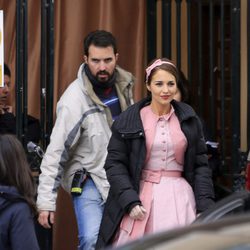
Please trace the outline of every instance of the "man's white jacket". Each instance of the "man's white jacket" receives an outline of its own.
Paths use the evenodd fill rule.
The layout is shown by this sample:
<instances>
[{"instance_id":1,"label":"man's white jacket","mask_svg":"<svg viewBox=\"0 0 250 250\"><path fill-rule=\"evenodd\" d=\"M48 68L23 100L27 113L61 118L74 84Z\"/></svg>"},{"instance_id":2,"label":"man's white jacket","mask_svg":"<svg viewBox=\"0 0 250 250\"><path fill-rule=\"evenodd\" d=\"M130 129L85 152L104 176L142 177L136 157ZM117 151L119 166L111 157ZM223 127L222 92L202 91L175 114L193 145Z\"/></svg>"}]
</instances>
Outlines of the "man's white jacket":
<instances>
[{"instance_id":1,"label":"man's white jacket","mask_svg":"<svg viewBox=\"0 0 250 250\"><path fill-rule=\"evenodd\" d=\"M77 79L70 84L61 97L57 105L56 113L57 117L50 139L50 143L47 148L41 164L41 173L39 177L37 204L39 210L55 211L56 205L57 191L60 185L68 192L70 191L73 175L78 170L84 168L89 172L104 201L105 201L109 190L109 185L104 168L103 169L107 153L107 147L111 134L112 115L108 107L100 101L94 92L91 84L84 71L84 63L79 68ZM116 69L116 82L115 84L122 111L124 111L129 105L133 104L133 96L132 92L134 81L133 75L117 66Z\"/></svg>"}]
</instances>

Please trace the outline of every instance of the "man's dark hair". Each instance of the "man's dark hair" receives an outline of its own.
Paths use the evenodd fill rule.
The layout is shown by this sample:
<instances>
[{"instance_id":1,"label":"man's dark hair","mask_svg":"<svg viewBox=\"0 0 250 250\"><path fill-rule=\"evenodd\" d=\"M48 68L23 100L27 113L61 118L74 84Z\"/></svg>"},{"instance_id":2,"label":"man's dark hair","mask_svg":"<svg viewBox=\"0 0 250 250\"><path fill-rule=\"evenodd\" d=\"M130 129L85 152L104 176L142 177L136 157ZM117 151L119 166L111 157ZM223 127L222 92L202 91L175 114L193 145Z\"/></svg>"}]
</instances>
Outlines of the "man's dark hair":
<instances>
[{"instance_id":1,"label":"man's dark hair","mask_svg":"<svg viewBox=\"0 0 250 250\"><path fill-rule=\"evenodd\" d=\"M10 77L11 77L11 73L9 67L7 66L8 65L4 63L4 75L6 75Z\"/></svg>"},{"instance_id":2,"label":"man's dark hair","mask_svg":"<svg viewBox=\"0 0 250 250\"><path fill-rule=\"evenodd\" d=\"M109 46L112 46L115 54L117 53L116 39L115 38L110 32L103 30L97 30L88 34L84 40L84 53L87 57L89 54L89 49L90 45L95 45L93 46L105 48Z\"/></svg>"}]
</instances>

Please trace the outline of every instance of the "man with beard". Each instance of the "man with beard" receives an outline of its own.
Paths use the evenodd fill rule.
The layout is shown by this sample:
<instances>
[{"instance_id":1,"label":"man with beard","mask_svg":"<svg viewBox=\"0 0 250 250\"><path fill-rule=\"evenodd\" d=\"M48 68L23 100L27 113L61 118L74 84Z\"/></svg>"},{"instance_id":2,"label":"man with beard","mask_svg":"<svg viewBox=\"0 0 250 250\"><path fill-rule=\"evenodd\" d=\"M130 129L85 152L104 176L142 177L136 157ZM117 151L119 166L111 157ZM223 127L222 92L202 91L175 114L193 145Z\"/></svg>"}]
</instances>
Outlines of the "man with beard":
<instances>
[{"instance_id":1,"label":"man with beard","mask_svg":"<svg viewBox=\"0 0 250 250\"><path fill-rule=\"evenodd\" d=\"M109 184L107 180L105 171L103 167L105 162L107 151L107 147L111 133L110 128L114 119L131 104L133 103L133 97L132 90L134 82L133 75L117 66L118 55L115 39L111 33L103 30L99 30L89 33L84 41L84 62L80 67L78 72L77 79L70 84L60 99L57 105L57 117L45 155L41 164L41 172L39 180L37 203L39 214L38 222L46 228L50 228L54 222L56 206L57 191L60 184L67 191L71 193L78 226L79 249L94 249L97 238L103 210L103 206L107 196L109 188Z\"/></svg>"}]
</instances>

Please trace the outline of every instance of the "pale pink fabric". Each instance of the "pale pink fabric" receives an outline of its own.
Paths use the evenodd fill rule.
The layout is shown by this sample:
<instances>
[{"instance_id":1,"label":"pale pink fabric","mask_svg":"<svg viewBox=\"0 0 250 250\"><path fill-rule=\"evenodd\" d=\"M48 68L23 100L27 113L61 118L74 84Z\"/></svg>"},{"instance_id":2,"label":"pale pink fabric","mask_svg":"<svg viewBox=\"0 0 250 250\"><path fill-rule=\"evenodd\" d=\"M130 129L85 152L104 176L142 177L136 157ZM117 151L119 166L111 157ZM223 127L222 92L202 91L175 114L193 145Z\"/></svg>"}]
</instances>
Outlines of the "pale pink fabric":
<instances>
[{"instance_id":1,"label":"pale pink fabric","mask_svg":"<svg viewBox=\"0 0 250 250\"><path fill-rule=\"evenodd\" d=\"M154 114L149 106L142 109L141 114L146 136L147 149L149 152L149 156L145 164L145 167L142 173L140 185L140 199L147 212L144 220L132 220L129 215L125 215L122 221L114 243L115 246L121 245L127 242L141 237L146 234L150 234L183 226L190 224L196 217L195 201L193 191L185 179L180 176L183 170L183 159L187 144L186 138L182 132L178 121L172 109L169 115L159 117ZM179 161L175 160L178 154ZM173 129L176 131L171 131Z\"/></svg>"},{"instance_id":2,"label":"pale pink fabric","mask_svg":"<svg viewBox=\"0 0 250 250\"><path fill-rule=\"evenodd\" d=\"M173 107L171 105L171 110L169 114L160 117L153 113L150 106L147 106L142 109L140 113L143 124L144 129L146 136L146 141L147 153L146 162L149 158L149 156L151 152L153 142L154 142L156 130L157 130L157 122L158 124L160 118L162 118L168 122L168 132L171 138L173 145L175 157L175 159L179 164L183 165L184 161L184 154L186 149L187 143L187 141L180 127L180 125L178 119L175 114L174 111Z\"/></svg>"}]
</instances>

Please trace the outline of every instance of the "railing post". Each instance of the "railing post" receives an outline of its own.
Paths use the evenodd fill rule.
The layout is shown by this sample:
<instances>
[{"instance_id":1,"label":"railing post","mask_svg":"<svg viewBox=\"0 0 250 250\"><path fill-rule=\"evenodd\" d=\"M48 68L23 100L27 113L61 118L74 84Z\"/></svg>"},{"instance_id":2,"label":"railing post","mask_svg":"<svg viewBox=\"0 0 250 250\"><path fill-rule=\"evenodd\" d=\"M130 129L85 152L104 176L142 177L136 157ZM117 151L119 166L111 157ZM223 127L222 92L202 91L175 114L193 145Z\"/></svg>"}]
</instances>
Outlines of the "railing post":
<instances>
[{"instance_id":1,"label":"railing post","mask_svg":"<svg viewBox=\"0 0 250 250\"><path fill-rule=\"evenodd\" d=\"M28 69L27 68L28 54L27 50L28 46L27 34L28 29L27 14L27 0L17 0L16 3L16 34L16 85L15 83L16 89L16 134L18 138L23 144L26 143L25 138L27 131L27 116L28 110L27 112L28 107L27 96L27 73ZM23 146L26 148L26 145Z\"/></svg>"},{"instance_id":2,"label":"railing post","mask_svg":"<svg viewBox=\"0 0 250 250\"><path fill-rule=\"evenodd\" d=\"M224 0L221 0L220 9L220 20L221 18L220 27L220 44L221 48L220 55L220 71L221 75L220 76L221 80L220 91L220 100L221 98L220 106L221 110L220 114L220 118L221 122L220 121L220 126L221 134L220 132L221 139L221 143L220 147L222 163L222 164L224 168L225 162L225 68L225 52L224 54L225 48L225 21L224 4Z\"/></svg>"},{"instance_id":3,"label":"railing post","mask_svg":"<svg viewBox=\"0 0 250 250\"><path fill-rule=\"evenodd\" d=\"M41 135L42 140L41 142L44 149L46 148L49 143L49 138L52 130L53 124L53 104L54 78L53 74L54 70L54 15L53 17L54 9L54 0L41 0L41 72L40 85L41 89L40 94L41 105L40 110L41 130L42 136Z\"/></svg>"},{"instance_id":4,"label":"railing post","mask_svg":"<svg viewBox=\"0 0 250 250\"><path fill-rule=\"evenodd\" d=\"M215 127L216 119L214 109L215 111L215 104L217 97L215 96L214 85L214 80L215 82L214 75L215 74L214 67L214 7L213 0L210 0L209 5L209 52L209 75L210 75L209 79L210 81L209 88L210 110L210 124L211 135L214 140L215 138Z\"/></svg>"},{"instance_id":5,"label":"railing post","mask_svg":"<svg viewBox=\"0 0 250 250\"><path fill-rule=\"evenodd\" d=\"M180 70L181 68L181 4L182 0L176 0L176 39L177 47L176 45L177 62L177 66Z\"/></svg>"},{"instance_id":6,"label":"railing post","mask_svg":"<svg viewBox=\"0 0 250 250\"><path fill-rule=\"evenodd\" d=\"M41 67L40 74L40 112L41 132L41 143L44 150L46 145L45 141L46 127L45 125L46 121L46 104L45 106L46 98L46 59L45 61L46 55L46 41L47 37L46 30L46 1L48 0L41 0L41 50L40 69Z\"/></svg>"},{"instance_id":7,"label":"railing post","mask_svg":"<svg viewBox=\"0 0 250 250\"><path fill-rule=\"evenodd\" d=\"M247 90L248 88L247 103L247 128L248 128L250 128L250 4L248 0L247 7L247 45L248 43L247 49L248 47L247 53L248 77L248 83ZM249 129L247 131L247 149L250 150L250 133Z\"/></svg>"},{"instance_id":8,"label":"railing post","mask_svg":"<svg viewBox=\"0 0 250 250\"><path fill-rule=\"evenodd\" d=\"M199 114L202 118L203 116L204 110L204 106L203 101L204 103L203 96L203 45L202 47L203 41L202 37L203 33L203 29L202 26L203 21L202 14L202 1L198 1L198 101L199 99L198 105L199 103L198 108Z\"/></svg>"},{"instance_id":9,"label":"railing post","mask_svg":"<svg viewBox=\"0 0 250 250\"><path fill-rule=\"evenodd\" d=\"M162 3L162 56L167 58L170 59L171 59L171 0L163 0Z\"/></svg>"},{"instance_id":10,"label":"railing post","mask_svg":"<svg viewBox=\"0 0 250 250\"><path fill-rule=\"evenodd\" d=\"M240 168L239 156L240 152L239 153L240 145L240 36L240 0L231 0L231 49L232 53L231 58L234 58L231 61L231 79L232 89L231 87L232 93L232 118L231 116L232 122L232 164L233 176L239 174ZM235 183L235 178L233 178L233 186Z\"/></svg>"},{"instance_id":11,"label":"railing post","mask_svg":"<svg viewBox=\"0 0 250 250\"><path fill-rule=\"evenodd\" d=\"M54 122L53 115L54 108L53 110L54 96L54 0L47 0L48 2L48 16L47 29L49 34L48 41L48 54L47 75L47 87L48 91L47 100L46 107L47 105L47 121L46 140L46 147L49 143L49 138L52 131L53 126Z\"/></svg>"},{"instance_id":12,"label":"railing post","mask_svg":"<svg viewBox=\"0 0 250 250\"><path fill-rule=\"evenodd\" d=\"M147 0L147 62L149 62L155 58L156 56L156 39L157 35L156 28L156 0Z\"/></svg>"},{"instance_id":13,"label":"railing post","mask_svg":"<svg viewBox=\"0 0 250 250\"><path fill-rule=\"evenodd\" d=\"M188 58L187 60L188 64L188 80L189 84L188 88L191 89L192 85L192 60L191 51L192 53L191 46L191 0L186 0L187 6L187 40Z\"/></svg>"}]
</instances>

